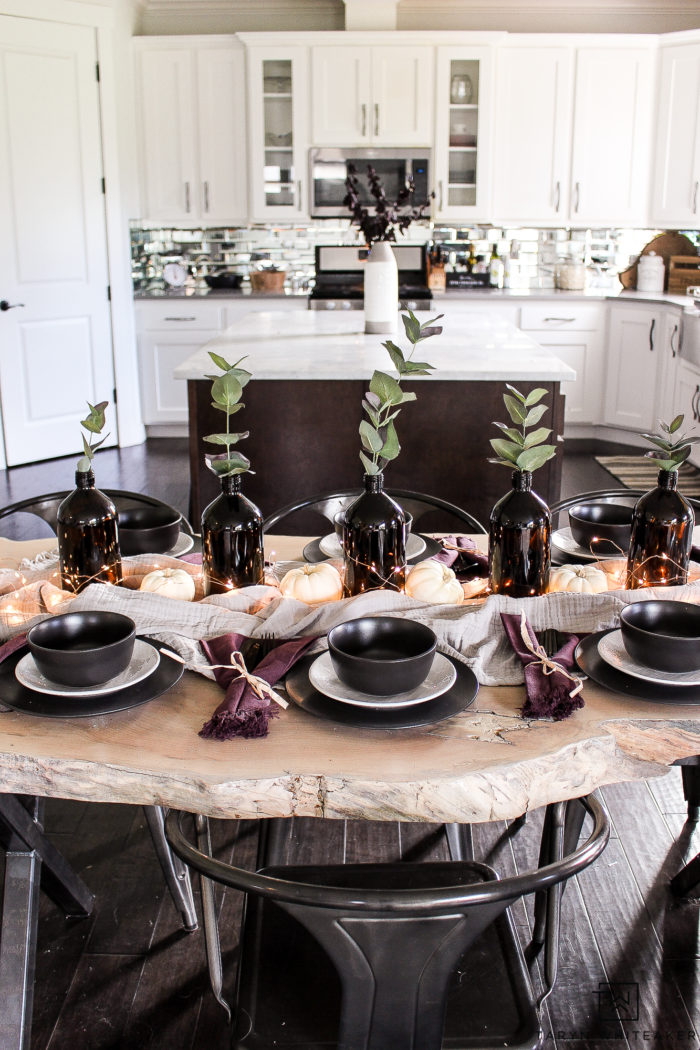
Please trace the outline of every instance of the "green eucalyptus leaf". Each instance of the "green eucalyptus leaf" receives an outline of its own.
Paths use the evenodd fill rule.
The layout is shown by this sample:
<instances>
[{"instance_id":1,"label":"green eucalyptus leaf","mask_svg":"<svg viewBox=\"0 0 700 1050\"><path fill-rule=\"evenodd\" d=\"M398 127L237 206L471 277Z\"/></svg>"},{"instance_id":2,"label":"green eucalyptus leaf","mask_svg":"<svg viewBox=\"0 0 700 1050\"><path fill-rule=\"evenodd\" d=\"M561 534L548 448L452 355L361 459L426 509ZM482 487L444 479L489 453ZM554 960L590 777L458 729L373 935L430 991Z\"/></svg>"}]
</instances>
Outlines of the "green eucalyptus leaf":
<instances>
[{"instance_id":1,"label":"green eucalyptus leaf","mask_svg":"<svg viewBox=\"0 0 700 1050\"><path fill-rule=\"evenodd\" d=\"M380 472L378 464L371 461L363 452L359 452L360 458L366 473L370 475L375 475Z\"/></svg>"},{"instance_id":2,"label":"green eucalyptus leaf","mask_svg":"<svg viewBox=\"0 0 700 1050\"><path fill-rule=\"evenodd\" d=\"M203 440L209 443L226 446L233 445L249 436L249 431L236 433L215 433L204 437Z\"/></svg>"},{"instance_id":3,"label":"green eucalyptus leaf","mask_svg":"<svg viewBox=\"0 0 700 1050\"><path fill-rule=\"evenodd\" d=\"M412 402L417 400L417 394L414 392L402 392L400 399L397 403L402 405L407 403Z\"/></svg>"},{"instance_id":4,"label":"green eucalyptus leaf","mask_svg":"<svg viewBox=\"0 0 700 1050\"><path fill-rule=\"evenodd\" d=\"M516 466L521 470L531 472L539 468L556 454L556 447L551 445L540 445L521 452L517 459Z\"/></svg>"},{"instance_id":5,"label":"green eucalyptus leaf","mask_svg":"<svg viewBox=\"0 0 700 1050\"><path fill-rule=\"evenodd\" d=\"M232 367L223 357L219 355L214 352L210 351L209 355L214 364L220 369L224 372L226 372Z\"/></svg>"},{"instance_id":6,"label":"green eucalyptus leaf","mask_svg":"<svg viewBox=\"0 0 700 1050\"><path fill-rule=\"evenodd\" d=\"M653 434L645 434L640 435L644 438L656 446L664 451L670 451L672 444L668 441Z\"/></svg>"},{"instance_id":7,"label":"green eucalyptus leaf","mask_svg":"<svg viewBox=\"0 0 700 1050\"><path fill-rule=\"evenodd\" d=\"M380 450L380 454L382 458L388 461L394 460L400 454L400 446L394 423L390 422L386 429L386 433L384 443Z\"/></svg>"},{"instance_id":8,"label":"green eucalyptus leaf","mask_svg":"<svg viewBox=\"0 0 700 1050\"><path fill-rule=\"evenodd\" d=\"M93 455L91 446L88 443L84 435L81 435L83 446L84 454L90 461Z\"/></svg>"},{"instance_id":9,"label":"green eucalyptus leaf","mask_svg":"<svg viewBox=\"0 0 700 1050\"><path fill-rule=\"evenodd\" d=\"M374 409L379 409L381 405L381 399L374 393L370 391L365 393L365 400L371 404Z\"/></svg>"},{"instance_id":10,"label":"green eucalyptus leaf","mask_svg":"<svg viewBox=\"0 0 700 1050\"><path fill-rule=\"evenodd\" d=\"M394 378L380 371L375 371L370 382L370 391L378 396L382 402L393 404L400 404L402 401L402 393L400 385Z\"/></svg>"},{"instance_id":11,"label":"green eucalyptus leaf","mask_svg":"<svg viewBox=\"0 0 700 1050\"><path fill-rule=\"evenodd\" d=\"M383 442L382 438L377 430L370 425L366 420L360 422L359 431L363 447L368 451L374 453L380 452Z\"/></svg>"},{"instance_id":12,"label":"green eucalyptus leaf","mask_svg":"<svg viewBox=\"0 0 700 1050\"><path fill-rule=\"evenodd\" d=\"M242 395L242 386L238 379L229 373L227 373L216 379L212 386L211 393L213 399L217 403L228 407L237 403Z\"/></svg>"},{"instance_id":13,"label":"green eucalyptus leaf","mask_svg":"<svg viewBox=\"0 0 700 1050\"><path fill-rule=\"evenodd\" d=\"M501 465L505 466L512 470L514 466L514 463L510 461L496 458L488 458L487 462L494 464Z\"/></svg>"},{"instance_id":14,"label":"green eucalyptus leaf","mask_svg":"<svg viewBox=\"0 0 700 1050\"><path fill-rule=\"evenodd\" d=\"M395 367L400 375L404 372L406 362L402 351L395 343L390 340L388 340L382 344L387 350Z\"/></svg>"},{"instance_id":15,"label":"green eucalyptus leaf","mask_svg":"<svg viewBox=\"0 0 700 1050\"><path fill-rule=\"evenodd\" d=\"M362 404L364 410L369 418L370 422L376 427L380 426L379 425L379 414L367 401L363 401Z\"/></svg>"},{"instance_id":16,"label":"green eucalyptus leaf","mask_svg":"<svg viewBox=\"0 0 700 1050\"><path fill-rule=\"evenodd\" d=\"M234 366L225 374L237 378L242 388L246 386L252 377L252 374L246 370Z\"/></svg>"},{"instance_id":17,"label":"green eucalyptus leaf","mask_svg":"<svg viewBox=\"0 0 700 1050\"><path fill-rule=\"evenodd\" d=\"M511 393L514 397L524 405L526 401L526 397L516 388L510 384L506 383L506 387Z\"/></svg>"},{"instance_id":18,"label":"green eucalyptus leaf","mask_svg":"<svg viewBox=\"0 0 700 1050\"><path fill-rule=\"evenodd\" d=\"M76 466L76 470L83 473L88 472L91 468L91 457L87 456L82 456L78 461Z\"/></svg>"},{"instance_id":19,"label":"green eucalyptus leaf","mask_svg":"<svg viewBox=\"0 0 700 1050\"><path fill-rule=\"evenodd\" d=\"M527 414L522 403L515 398L509 395L504 395L504 400L505 406L513 422L520 424L524 422Z\"/></svg>"},{"instance_id":20,"label":"green eucalyptus leaf","mask_svg":"<svg viewBox=\"0 0 700 1050\"><path fill-rule=\"evenodd\" d=\"M545 404L532 408L528 411L523 423L526 428L534 425L540 421L547 411L548 406Z\"/></svg>"},{"instance_id":21,"label":"green eucalyptus leaf","mask_svg":"<svg viewBox=\"0 0 700 1050\"><path fill-rule=\"evenodd\" d=\"M401 314L407 337L412 344L417 343L421 337L421 325L416 316L410 311L406 314Z\"/></svg>"},{"instance_id":22,"label":"green eucalyptus leaf","mask_svg":"<svg viewBox=\"0 0 700 1050\"><path fill-rule=\"evenodd\" d=\"M525 399L525 406L529 408L537 403L544 396L549 392L544 388L536 388L527 395Z\"/></svg>"},{"instance_id":23,"label":"green eucalyptus leaf","mask_svg":"<svg viewBox=\"0 0 700 1050\"><path fill-rule=\"evenodd\" d=\"M513 428L508 427L506 424L495 422L494 425L498 427L509 439L519 445L521 448L525 446L525 442L521 432Z\"/></svg>"},{"instance_id":24,"label":"green eucalyptus leaf","mask_svg":"<svg viewBox=\"0 0 700 1050\"><path fill-rule=\"evenodd\" d=\"M413 375L428 375L430 372L435 370L436 367L426 362L416 362L409 360L405 364L405 373L410 373Z\"/></svg>"},{"instance_id":25,"label":"green eucalyptus leaf","mask_svg":"<svg viewBox=\"0 0 700 1050\"><path fill-rule=\"evenodd\" d=\"M683 423L684 415L679 413L674 419L669 426L668 432L671 434L675 433L680 427Z\"/></svg>"},{"instance_id":26,"label":"green eucalyptus leaf","mask_svg":"<svg viewBox=\"0 0 700 1050\"><path fill-rule=\"evenodd\" d=\"M500 458L515 464L522 451L522 447L515 443L500 438L490 439L490 444L493 449Z\"/></svg>"},{"instance_id":27,"label":"green eucalyptus leaf","mask_svg":"<svg viewBox=\"0 0 700 1050\"><path fill-rule=\"evenodd\" d=\"M432 318L421 324L421 331L423 332L427 329L434 327L437 321L441 320L446 315L440 314L433 318ZM440 327L440 331L442 330Z\"/></svg>"},{"instance_id":28,"label":"green eucalyptus leaf","mask_svg":"<svg viewBox=\"0 0 700 1050\"><path fill-rule=\"evenodd\" d=\"M547 439L552 432L551 429L545 428L539 428L536 430L531 432L525 437L524 446L526 449L542 443Z\"/></svg>"},{"instance_id":29,"label":"green eucalyptus leaf","mask_svg":"<svg viewBox=\"0 0 700 1050\"><path fill-rule=\"evenodd\" d=\"M219 477L242 473L249 472L250 464L249 459L240 453L233 452L229 455L225 454L219 455L206 455L205 460L208 467Z\"/></svg>"}]
</instances>

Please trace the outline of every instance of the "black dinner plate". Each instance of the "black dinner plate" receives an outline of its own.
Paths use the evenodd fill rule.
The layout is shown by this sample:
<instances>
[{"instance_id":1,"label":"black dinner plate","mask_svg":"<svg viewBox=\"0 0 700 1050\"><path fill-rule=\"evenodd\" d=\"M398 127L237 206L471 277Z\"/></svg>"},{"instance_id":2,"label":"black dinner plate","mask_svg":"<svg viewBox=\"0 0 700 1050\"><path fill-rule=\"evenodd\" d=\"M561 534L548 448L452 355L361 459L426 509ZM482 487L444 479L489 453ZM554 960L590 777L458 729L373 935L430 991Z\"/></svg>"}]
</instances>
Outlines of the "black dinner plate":
<instances>
[{"instance_id":1,"label":"black dinner plate","mask_svg":"<svg viewBox=\"0 0 700 1050\"><path fill-rule=\"evenodd\" d=\"M669 685L646 681L626 674L612 667L600 655L597 648L599 639L611 631L602 631L588 636L580 641L575 651L575 659L579 669L596 683L630 698L669 704L677 704L700 705L700 685Z\"/></svg>"},{"instance_id":2,"label":"black dinner plate","mask_svg":"<svg viewBox=\"0 0 700 1050\"><path fill-rule=\"evenodd\" d=\"M15 675L15 666L27 651L23 647L0 664L0 702L17 711L47 717L92 717L123 711L146 703L156 698L176 684L184 674L184 665L162 654L158 666L151 675L139 682L111 693L93 697L70 698L37 692L20 684ZM156 648L169 648L154 639L143 638Z\"/></svg>"},{"instance_id":3,"label":"black dinner plate","mask_svg":"<svg viewBox=\"0 0 700 1050\"><path fill-rule=\"evenodd\" d=\"M416 728L434 724L461 712L472 704L478 692L479 684L473 672L463 663L448 657L457 669L457 677L453 686L435 699L404 708L384 710L353 706L327 697L312 686L309 680L309 668L319 654L303 657L286 676L285 686L288 697L301 709L315 716L355 728L386 730Z\"/></svg>"},{"instance_id":4,"label":"black dinner plate","mask_svg":"<svg viewBox=\"0 0 700 1050\"><path fill-rule=\"evenodd\" d=\"M326 554L320 548L320 543L322 536L309 542L303 549L303 557L306 562L315 563L330 560ZM425 559L432 557L442 549L441 543L431 537L419 534L426 544L425 549L419 554L408 560L408 564L415 564Z\"/></svg>"}]
</instances>

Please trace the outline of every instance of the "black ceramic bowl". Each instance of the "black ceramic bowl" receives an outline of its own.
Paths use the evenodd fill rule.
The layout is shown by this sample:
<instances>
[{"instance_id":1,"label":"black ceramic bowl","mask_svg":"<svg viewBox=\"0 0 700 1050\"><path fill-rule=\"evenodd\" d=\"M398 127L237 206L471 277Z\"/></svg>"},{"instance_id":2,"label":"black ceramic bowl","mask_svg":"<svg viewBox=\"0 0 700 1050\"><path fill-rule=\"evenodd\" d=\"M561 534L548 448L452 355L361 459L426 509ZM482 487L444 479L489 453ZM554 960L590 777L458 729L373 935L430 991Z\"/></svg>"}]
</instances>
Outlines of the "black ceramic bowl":
<instances>
[{"instance_id":1,"label":"black ceramic bowl","mask_svg":"<svg viewBox=\"0 0 700 1050\"><path fill-rule=\"evenodd\" d=\"M29 631L27 640L37 666L46 678L61 685L77 687L99 685L118 675L128 667L133 651L135 639L135 623L129 617L113 612L89 611L63 614L40 622Z\"/></svg>"},{"instance_id":2,"label":"black ceramic bowl","mask_svg":"<svg viewBox=\"0 0 700 1050\"><path fill-rule=\"evenodd\" d=\"M328 633L328 643L332 664L339 679L350 688L378 696L388 696L414 689L424 681L430 670L436 650L436 636L430 628L416 621L386 616L358 618L336 626Z\"/></svg>"},{"instance_id":3,"label":"black ceramic bowl","mask_svg":"<svg viewBox=\"0 0 700 1050\"><path fill-rule=\"evenodd\" d=\"M204 279L209 288L214 289L239 289L243 279L243 274L232 272L225 272L212 275L206 275Z\"/></svg>"},{"instance_id":4,"label":"black ceramic bowl","mask_svg":"<svg viewBox=\"0 0 700 1050\"><path fill-rule=\"evenodd\" d=\"M629 549L633 508L622 504L601 502L581 504L571 507L568 512L571 532L575 541L582 547L594 554L618 554L626 556Z\"/></svg>"},{"instance_id":5,"label":"black ceramic bowl","mask_svg":"<svg viewBox=\"0 0 700 1050\"><path fill-rule=\"evenodd\" d=\"M634 660L644 665L663 671L678 673L700 670L700 607L689 603L667 600L648 600L626 606L621 613L620 624L624 646Z\"/></svg>"},{"instance_id":6,"label":"black ceramic bowl","mask_svg":"<svg viewBox=\"0 0 700 1050\"><path fill-rule=\"evenodd\" d=\"M144 505L119 511L118 522L120 553L125 556L147 553L164 553L174 547L178 539L180 531L181 514L168 506Z\"/></svg>"},{"instance_id":7,"label":"black ceramic bowl","mask_svg":"<svg viewBox=\"0 0 700 1050\"><path fill-rule=\"evenodd\" d=\"M334 515L334 526L335 532L342 544L344 518L345 511L341 510ZM413 517L409 512L405 512L407 531L406 536L410 535L413 521Z\"/></svg>"}]
</instances>

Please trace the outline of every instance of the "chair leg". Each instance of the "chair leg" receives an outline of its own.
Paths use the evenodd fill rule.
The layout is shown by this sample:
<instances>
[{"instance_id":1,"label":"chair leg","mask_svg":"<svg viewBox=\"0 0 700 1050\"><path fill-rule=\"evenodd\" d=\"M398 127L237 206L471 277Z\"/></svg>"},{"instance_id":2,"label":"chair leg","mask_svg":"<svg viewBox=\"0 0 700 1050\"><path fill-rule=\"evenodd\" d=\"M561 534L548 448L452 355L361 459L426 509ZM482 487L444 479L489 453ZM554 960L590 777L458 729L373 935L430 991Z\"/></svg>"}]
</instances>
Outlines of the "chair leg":
<instances>
[{"instance_id":1,"label":"chair leg","mask_svg":"<svg viewBox=\"0 0 700 1050\"><path fill-rule=\"evenodd\" d=\"M143 808L156 853L159 861L170 893L176 908L181 915L184 928L189 933L197 930L198 924L189 871L185 864L171 851L165 836L164 825L164 809L159 806L144 806Z\"/></svg>"},{"instance_id":2,"label":"chair leg","mask_svg":"<svg viewBox=\"0 0 700 1050\"><path fill-rule=\"evenodd\" d=\"M473 836L471 824L453 823L449 823L445 825L445 830L449 851L451 861L470 861L474 859Z\"/></svg>"},{"instance_id":3,"label":"chair leg","mask_svg":"<svg viewBox=\"0 0 700 1050\"><path fill-rule=\"evenodd\" d=\"M211 988L216 1000L226 1012L229 1024L232 1018L231 1010L223 995L223 975L222 958L216 911L214 882L200 874L200 881L202 901L203 925L208 968ZM208 817L198 814L195 818L195 825L198 849L209 857L212 856L210 829Z\"/></svg>"},{"instance_id":4,"label":"chair leg","mask_svg":"<svg viewBox=\"0 0 700 1050\"><path fill-rule=\"evenodd\" d=\"M279 866L289 862L287 855L288 847L293 825L293 818L268 818L259 821L259 833L256 863L256 869L273 866Z\"/></svg>"},{"instance_id":5,"label":"chair leg","mask_svg":"<svg viewBox=\"0 0 700 1050\"><path fill-rule=\"evenodd\" d=\"M700 764L685 764L681 766L684 797L687 803L688 822L697 822L700 818Z\"/></svg>"},{"instance_id":6,"label":"chair leg","mask_svg":"<svg viewBox=\"0 0 700 1050\"><path fill-rule=\"evenodd\" d=\"M678 897L694 897L700 895L700 853L683 868L672 879L670 885L673 894Z\"/></svg>"}]
</instances>

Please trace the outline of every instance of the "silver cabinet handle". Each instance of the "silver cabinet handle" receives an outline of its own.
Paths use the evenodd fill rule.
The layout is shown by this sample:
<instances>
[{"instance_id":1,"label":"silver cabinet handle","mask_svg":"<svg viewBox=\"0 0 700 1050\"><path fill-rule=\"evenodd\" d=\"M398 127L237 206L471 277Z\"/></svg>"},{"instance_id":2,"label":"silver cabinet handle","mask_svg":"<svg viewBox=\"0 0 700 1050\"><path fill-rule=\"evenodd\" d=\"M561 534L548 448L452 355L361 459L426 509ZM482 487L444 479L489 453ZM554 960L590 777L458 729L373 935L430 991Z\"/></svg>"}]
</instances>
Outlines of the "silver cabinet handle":
<instances>
[{"instance_id":1,"label":"silver cabinet handle","mask_svg":"<svg viewBox=\"0 0 700 1050\"><path fill-rule=\"evenodd\" d=\"M361 109L361 136L364 137L366 136L367 124L367 104L362 102Z\"/></svg>"},{"instance_id":2,"label":"silver cabinet handle","mask_svg":"<svg viewBox=\"0 0 700 1050\"><path fill-rule=\"evenodd\" d=\"M654 333L656 320L654 317L651 321L649 333L649 349L653 352L655 348L654 345Z\"/></svg>"},{"instance_id":3,"label":"silver cabinet handle","mask_svg":"<svg viewBox=\"0 0 700 1050\"><path fill-rule=\"evenodd\" d=\"M698 399L700 396L700 385L696 385L696 389L693 395L691 402L691 406L693 413L693 417L696 423L699 421L698 410Z\"/></svg>"},{"instance_id":4,"label":"silver cabinet handle","mask_svg":"<svg viewBox=\"0 0 700 1050\"><path fill-rule=\"evenodd\" d=\"M676 358L677 351L674 345L674 340L679 330L679 326L677 322L673 328L670 339L670 346L672 354L672 357Z\"/></svg>"},{"instance_id":5,"label":"silver cabinet handle","mask_svg":"<svg viewBox=\"0 0 700 1050\"><path fill-rule=\"evenodd\" d=\"M11 303L4 299L0 301L0 311L5 312L11 309L26 306L22 303Z\"/></svg>"},{"instance_id":6,"label":"silver cabinet handle","mask_svg":"<svg viewBox=\"0 0 700 1050\"><path fill-rule=\"evenodd\" d=\"M187 180L184 185L185 187L185 208L186 212L190 213L190 184Z\"/></svg>"},{"instance_id":7,"label":"silver cabinet handle","mask_svg":"<svg viewBox=\"0 0 700 1050\"><path fill-rule=\"evenodd\" d=\"M699 183L696 179L694 185L693 197L693 201L692 208L693 214L696 214L697 210L697 205L698 189Z\"/></svg>"},{"instance_id":8,"label":"silver cabinet handle","mask_svg":"<svg viewBox=\"0 0 700 1050\"><path fill-rule=\"evenodd\" d=\"M575 321L576 317L546 317L543 319L544 323L552 322L565 323L572 323Z\"/></svg>"},{"instance_id":9,"label":"silver cabinet handle","mask_svg":"<svg viewBox=\"0 0 700 1050\"><path fill-rule=\"evenodd\" d=\"M555 212L559 212L561 200L561 185L560 181L557 181L555 187L556 202L555 203Z\"/></svg>"},{"instance_id":10,"label":"silver cabinet handle","mask_svg":"<svg viewBox=\"0 0 700 1050\"><path fill-rule=\"evenodd\" d=\"M374 107L374 113L375 117L374 124L374 135L375 137L379 135L379 104L375 102Z\"/></svg>"},{"instance_id":11,"label":"silver cabinet handle","mask_svg":"<svg viewBox=\"0 0 700 1050\"><path fill-rule=\"evenodd\" d=\"M580 197L580 183L577 181L575 184L575 199L574 212L577 213L579 209Z\"/></svg>"},{"instance_id":12,"label":"silver cabinet handle","mask_svg":"<svg viewBox=\"0 0 700 1050\"><path fill-rule=\"evenodd\" d=\"M443 182L439 180L438 185L438 210L442 212L443 204Z\"/></svg>"},{"instance_id":13,"label":"silver cabinet handle","mask_svg":"<svg viewBox=\"0 0 700 1050\"><path fill-rule=\"evenodd\" d=\"M204 211L209 212L209 183L205 180L203 184Z\"/></svg>"},{"instance_id":14,"label":"silver cabinet handle","mask_svg":"<svg viewBox=\"0 0 700 1050\"><path fill-rule=\"evenodd\" d=\"M302 206L302 182L300 178L297 182L297 201L296 206L297 210L301 210Z\"/></svg>"},{"instance_id":15,"label":"silver cabinet handle","mask_svg":"<svg viewBox=\"0 0 700 1050\"><path fill-rule=\"evenodd\" d=\"M179 322L192 322L196 320L196 316L167 316L163 319L166 321Z\"/></svg>"}]
</instances>

